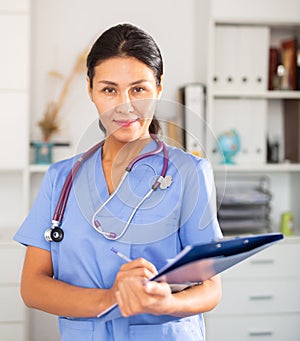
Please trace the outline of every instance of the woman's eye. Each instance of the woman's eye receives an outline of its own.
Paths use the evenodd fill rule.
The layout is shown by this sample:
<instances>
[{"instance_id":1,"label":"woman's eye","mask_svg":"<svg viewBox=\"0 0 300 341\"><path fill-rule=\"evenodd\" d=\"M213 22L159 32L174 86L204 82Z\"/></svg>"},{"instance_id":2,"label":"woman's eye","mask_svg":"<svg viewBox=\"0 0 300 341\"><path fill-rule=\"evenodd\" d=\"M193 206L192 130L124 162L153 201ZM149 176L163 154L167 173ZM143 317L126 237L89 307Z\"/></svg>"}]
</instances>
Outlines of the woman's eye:
<instances>
[{"instance_id":1,"label":"woman's eye","mask_svg":"<svg viewBox=\"0 0 300 341\"><path fill-rule=\"evenodd\" d=\"M111 94L116 92L114 88L107 87L102 90L105 94L106 93Z\"/></svg>"},{"instance_id":2,"label":"woman's eye","mask_svg":"<svg viewBox=\"0 0 300 341\"><path fill-rule=\"evenodd\" d=\"M133 88L133 92L136 93L140 93L145 91L145 88L140 86L138 87Z\"/></svg>"}]
</instances>

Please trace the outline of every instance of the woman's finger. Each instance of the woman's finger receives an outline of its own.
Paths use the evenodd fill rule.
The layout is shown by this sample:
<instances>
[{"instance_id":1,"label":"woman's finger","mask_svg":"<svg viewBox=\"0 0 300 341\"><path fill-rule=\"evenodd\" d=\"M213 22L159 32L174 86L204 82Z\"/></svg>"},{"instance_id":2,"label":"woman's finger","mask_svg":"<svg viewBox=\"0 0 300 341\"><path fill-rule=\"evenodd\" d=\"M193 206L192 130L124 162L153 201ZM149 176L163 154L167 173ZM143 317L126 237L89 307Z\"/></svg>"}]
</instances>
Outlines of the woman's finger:
<instances>
[{"instance_id":1,"label":"woman's finger","mask_svg":"<svg viewBox=\"0 0 300 341\"><path fill-rule=\"evenodd\" d=\"M120 269L122 271L129 271L133 269L144 268L148 270L153 276L157 274L157 270L155 266L150 262L143 258L138 258L130 262L123 264Z\"/></svg>"}]
</instances>

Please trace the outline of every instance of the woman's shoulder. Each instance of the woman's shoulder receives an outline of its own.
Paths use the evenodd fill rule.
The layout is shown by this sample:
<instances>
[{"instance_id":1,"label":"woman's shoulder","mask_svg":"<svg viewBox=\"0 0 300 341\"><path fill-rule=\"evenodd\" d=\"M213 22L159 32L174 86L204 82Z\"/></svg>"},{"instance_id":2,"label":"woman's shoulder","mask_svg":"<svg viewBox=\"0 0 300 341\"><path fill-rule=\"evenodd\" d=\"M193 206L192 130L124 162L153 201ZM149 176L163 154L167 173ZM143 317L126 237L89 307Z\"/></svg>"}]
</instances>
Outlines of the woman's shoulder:
<instances>
[{"instance_id":1,"label":"woman's shoulder","mask_svg":"<svg viewBox=\"0 0 300 341\"><path fill-rule=\"evenodd\" d=\"M182 164L182 166L187 165L192 163L196 166L206 166L210 164L209 160L203 157L195 155L189 152L187 152L180 148L168 145L167 146L169 154L169 159L173 161L171 162L176 162L176 164Z\"/></svg>"},{"instance_id":2,"label":"woman's shoulder","mask_svg":"<svg viewBox=\"0 0 300 341\"><path fill-rule=\"evenodd\" d=\"M79 154L68 158L64 159L56 162L50 165L47 172L49 177L53 179L54 179L58 177L66 177L68 173L69 173L76 161L80 158L81 154Z\"/></svg>"}]
</instances>

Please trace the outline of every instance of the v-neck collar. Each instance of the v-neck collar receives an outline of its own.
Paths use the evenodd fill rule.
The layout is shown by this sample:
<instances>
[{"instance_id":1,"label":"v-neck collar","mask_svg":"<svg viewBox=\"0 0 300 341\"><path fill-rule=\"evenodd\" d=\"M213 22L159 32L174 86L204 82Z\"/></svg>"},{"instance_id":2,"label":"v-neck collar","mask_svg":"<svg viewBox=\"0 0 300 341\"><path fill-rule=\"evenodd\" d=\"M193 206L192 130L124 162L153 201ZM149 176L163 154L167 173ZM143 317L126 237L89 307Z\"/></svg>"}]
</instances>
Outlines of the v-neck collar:
<instances>
[{"instance_id":1,"label":"v-neck collar","mask_svg":"<svg viewBox=\"0 0 300 341\"><path fill-rule=\"evenodd\" d=\"M97 208L110 197L105 179L101 158L102 146L92 157L85 161L80 172L78 174L74 182L74 186L75 196L82 213L85 217L87 221L91 224L91 220L92 216ZM156 142L152 139L142 150L139 155L153 151L156 147ZM143 159L138 162L145 162Z\"/></svg>"},{"instance_id":2,"label":"v-neck collar","mask_svg":"<svg viewBox=\"0 0 300 341\"><path fill-rule=\"evenodd\" d=\"M98 153L96 161L95 174L94 174L96 181L98 192L98 196L104 201L114 194L115 190L110 194L108 188L105 177L102 160L101 158L102 152L103 147L101 147L98 152ZM144 147L138 155L142 155L150 152L156 149L156 143L152 138ZM127 171L125 167L123 175ZM101 180L101 183L98 181Z\"/></svg>"}]
</instances>

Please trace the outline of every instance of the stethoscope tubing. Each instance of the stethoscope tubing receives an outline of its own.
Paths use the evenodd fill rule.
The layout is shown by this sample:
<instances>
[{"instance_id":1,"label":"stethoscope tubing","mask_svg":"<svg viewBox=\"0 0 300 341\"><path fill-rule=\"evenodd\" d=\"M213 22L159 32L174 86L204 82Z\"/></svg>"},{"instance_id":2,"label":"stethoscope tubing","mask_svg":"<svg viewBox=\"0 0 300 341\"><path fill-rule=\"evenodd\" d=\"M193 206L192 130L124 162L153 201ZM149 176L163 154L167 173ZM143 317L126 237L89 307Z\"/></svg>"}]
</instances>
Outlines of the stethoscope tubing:
<instances>
[{"instance_id":1,"label":"stethoscope tubing","mask_svg":"<svg viewBox=\"0 0 300 341\"><path fill-rule=\"evenodd\" d=\"M143 203L151 194L154 190L153 185L150 189L138 203L131 213L123 229L119 235L117 235L113 232L106 232L102 230L101 225L96 218L96 217L102 210L111 200L115 196L122 184L125 180L127 177L130 171L126 171L126 172L122 178L118 186L112 195L97 209L93 215L92 220L92 225L95 230L106 238L110 240L117 240L121 238L126 232L134 216L139 208Z\"/></svg>"},{"instance_id":2,"label":"stethoscope tubing","mask_svg":"<svg viewBox=\"0 0 300 341\"><path fill-rule=\"evenodd\" d=\"M52 219L52 223L55 222L57 226L61 226L61 224L67 203L71 188L73 184L73 180L76 176L82 164L90 157L101 147L103 146L104 142L105 141L101 141L90 149L79 158L75 163L71 170L68 174L61 192L55 211Z\"/></svg>"},{"instance_id":3,"label":"stethoscope tubing","mask_svg":"<svg viewBox=\"0 0 300 341\"><path fill-rule=\"evenodd\" d=\"M150 195L151 193L159 187L161 183L161 179L165 177L167 171L168 165L168 153L167 149L165 145L162 141L158 139L156 135L150 134L153 140L157 143L157 147L155 150L138 156L131 161L126 168L126 172L117 188L118 189L121 185L130 171L131 171L136 162L148 157L158 154L163 150L163 167L160 175L150 189L138 204L132 212L121 234L117 238L109 237L110 232L107 233L103 231L100 231L98 227L94 225L94 219L99 212L114 196L117 191L117 189L114 193L108 200L103 203L93 216L93 226L98 232L103 234L108 239L116 240L122 237L128 228L131 221L137 210L142 204ZM75 178L80 168L84 162L88 159L100 148L104 145L105 139L95 145L86 152L77 160L68 174L62 189L53 215L52 222L52 228L61 226L69 195Z\"/></svg>"}]
</instances>

